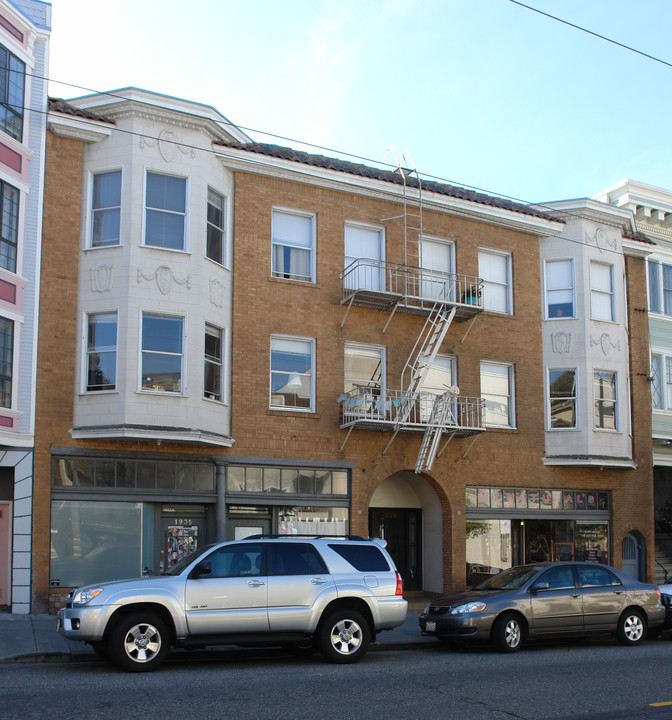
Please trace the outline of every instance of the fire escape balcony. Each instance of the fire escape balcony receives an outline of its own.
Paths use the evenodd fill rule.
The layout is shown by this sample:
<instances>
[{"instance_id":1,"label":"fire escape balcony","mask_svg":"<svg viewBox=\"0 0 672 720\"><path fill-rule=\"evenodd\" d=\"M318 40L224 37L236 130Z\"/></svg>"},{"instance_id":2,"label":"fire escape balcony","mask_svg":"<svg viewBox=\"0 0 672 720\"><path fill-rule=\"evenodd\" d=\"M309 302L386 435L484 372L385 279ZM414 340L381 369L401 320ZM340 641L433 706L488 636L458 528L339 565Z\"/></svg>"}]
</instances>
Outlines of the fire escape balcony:
<instances>
[{"instance_id":1,"label":"fire escape balcony","mask_svg":"<svg viewBox=\"0 0 672 720\"><path fill-rule=\"evenodd\" d=\"M433 423L432 411L437 397L435 393L424 391L412 393L375 387L357 387L347 393L343 393L338 399L341 406L341 429L358 429L385 432L426 432ZM476 397L456 396L450 400L450 410L437 430L460 437L465 437L477 434L483 431L484 399Z\"/></svg>"},{"instance_id":2,"label":"fire escape balcony","mask_svg":"<svg viewBox=\"0 0 672 720\"><path fill-rule=\"evenodd\" d=\"M438 305L456 308L455 320L464 321L472 318L483 310L482 296L483 282L479 277L450 273L368 259L361 258L353 261L340 274L343 284L343 295L340 303L348 307L343 324L351 307L356 306L422 315L430 315Z\"/></svg>"}]
</instances>

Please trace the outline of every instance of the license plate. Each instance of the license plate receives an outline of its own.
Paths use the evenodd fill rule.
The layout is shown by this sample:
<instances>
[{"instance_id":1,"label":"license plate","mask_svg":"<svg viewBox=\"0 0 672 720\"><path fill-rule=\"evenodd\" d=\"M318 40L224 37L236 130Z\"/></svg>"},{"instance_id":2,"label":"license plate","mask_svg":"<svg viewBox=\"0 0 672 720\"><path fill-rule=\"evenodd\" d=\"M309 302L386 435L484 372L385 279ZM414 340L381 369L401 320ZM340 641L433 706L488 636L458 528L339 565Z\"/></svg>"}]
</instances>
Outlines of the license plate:
<instances>
[{"instance_id":1,"label":"license plate","mask_svg":"<svg viewBox=\"0 0 672 720\"><path fill-rule=\"evenodd\" d=\"M427 621L425 627L425 631L428 632L435 632L436 630L436 622L434 621Z\"/></svg>"}]
</instances>

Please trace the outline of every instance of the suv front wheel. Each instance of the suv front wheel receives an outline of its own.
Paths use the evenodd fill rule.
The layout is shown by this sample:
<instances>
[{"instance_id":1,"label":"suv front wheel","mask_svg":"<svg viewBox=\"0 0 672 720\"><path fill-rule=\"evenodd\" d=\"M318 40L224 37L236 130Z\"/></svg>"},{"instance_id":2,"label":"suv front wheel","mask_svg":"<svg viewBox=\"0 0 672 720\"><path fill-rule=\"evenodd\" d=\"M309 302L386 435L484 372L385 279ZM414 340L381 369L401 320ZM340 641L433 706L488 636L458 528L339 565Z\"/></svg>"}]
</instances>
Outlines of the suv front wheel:
<instances>
[{"instance_id":1,"label":"suv front wheel","mask_svg":"<svg viewBox=\"0 0 672 720\"><path fill-rule=\"evenodd\" d=\"M151 671L159 667L166 658L169 651L169 635L164 623L154 613L144 612L122 617L113 628L108 643L108 650L111 658L117 665L130 672L144 672Z\"/></svg>"},{"instance_id":2,"label":"suv front wheel","mask_svg":"<svg viewBox=\"0 0 672 720\"><path fill-rule=\"evenodd\" d=\"M368 650L371 634L369 624L361 614L355 611L347 610L341 610L330 614L322 624L318 632L317 641L324 658L331 662L338 663L353 663L361 660Z\"/></svg>"}]
</instances>

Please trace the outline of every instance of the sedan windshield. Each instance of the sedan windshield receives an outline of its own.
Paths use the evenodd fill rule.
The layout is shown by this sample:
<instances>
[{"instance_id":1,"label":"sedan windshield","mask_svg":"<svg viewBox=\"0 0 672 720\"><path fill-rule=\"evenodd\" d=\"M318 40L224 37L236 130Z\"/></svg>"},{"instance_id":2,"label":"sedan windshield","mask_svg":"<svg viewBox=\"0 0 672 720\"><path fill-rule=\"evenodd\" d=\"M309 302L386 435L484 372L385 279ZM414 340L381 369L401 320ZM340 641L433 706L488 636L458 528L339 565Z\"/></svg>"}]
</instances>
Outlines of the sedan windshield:
<instances>
[{"instance_id":1,"label":"sedan windshield","mask_svg":"<svg viewBox=\"0 0 672 720\"><path fill-rule=\"evenodd\" d=\"M475 587L476 590L516 590L523 586L527 581L544 568L542 565L525 565L507 569L489 578Z\"/></svg>"},{"instance_id":2,"label":"sedan windshield","mask_svg":"<svg viewBox=\"0 0 672 720\"><path fill-rule=\"evenodd\" d=\"M206 552L212 549L213 545L207 545L200 548L188 555L183 557L173 566L168 570L161 574L174 576L179 575L184 570L186 566L191 564L195 560Z\"/></svg>"}]
</instances>

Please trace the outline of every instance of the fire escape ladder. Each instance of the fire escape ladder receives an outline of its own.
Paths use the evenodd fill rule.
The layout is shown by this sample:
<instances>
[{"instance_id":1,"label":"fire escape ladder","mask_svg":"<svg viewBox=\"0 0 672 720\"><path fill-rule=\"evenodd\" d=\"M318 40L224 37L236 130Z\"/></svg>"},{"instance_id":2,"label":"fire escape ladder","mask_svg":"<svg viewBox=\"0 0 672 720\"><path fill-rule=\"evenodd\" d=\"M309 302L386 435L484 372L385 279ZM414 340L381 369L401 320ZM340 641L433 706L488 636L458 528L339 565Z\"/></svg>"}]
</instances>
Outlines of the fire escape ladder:
<instances>
[{"instance_id":1,"label":"fire escape ladder","mask_svg":"<svg viewBox=\"0 0 672 720\"><path fill-rule=\"evenodd\" d=\"M451 390L439 395L435 399L427 426L416 461L415 469L416 475L425 470L430 471L436 457L443 430L449 418L452 418L455 393Z\"/></svg>"}]
</instances>

